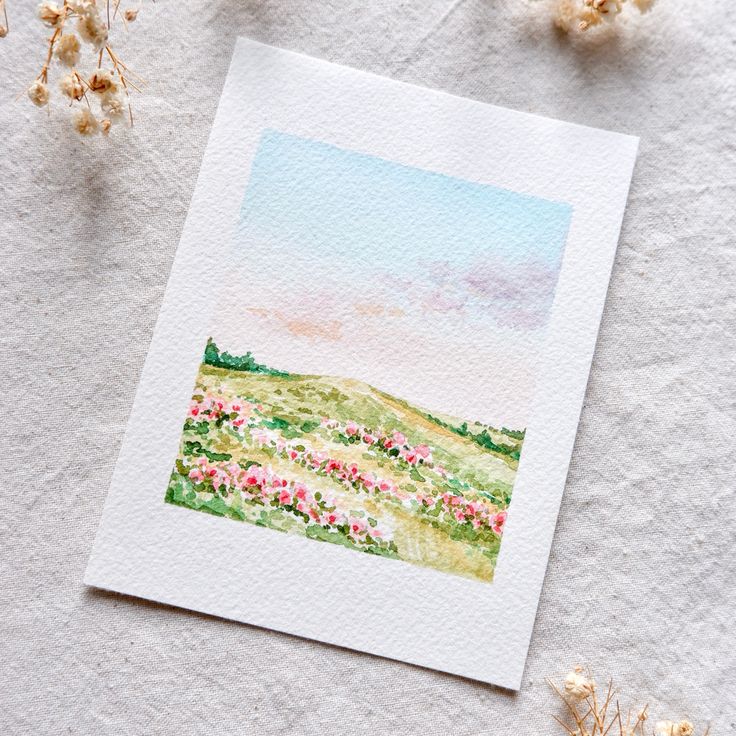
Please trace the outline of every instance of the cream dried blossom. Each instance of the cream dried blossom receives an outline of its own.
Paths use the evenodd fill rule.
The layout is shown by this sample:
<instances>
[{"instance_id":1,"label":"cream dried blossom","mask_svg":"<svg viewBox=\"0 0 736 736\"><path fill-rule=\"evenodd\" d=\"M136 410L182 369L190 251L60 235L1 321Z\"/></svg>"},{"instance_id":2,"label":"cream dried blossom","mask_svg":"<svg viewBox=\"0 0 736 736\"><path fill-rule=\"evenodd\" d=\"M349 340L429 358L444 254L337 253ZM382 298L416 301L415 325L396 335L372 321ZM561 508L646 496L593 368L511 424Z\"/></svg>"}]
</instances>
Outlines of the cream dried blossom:
<instances>
[{"instance_id":1,"label":"cream dried blossom","mask_svg":"<svg viewBox=\"0 0 736 736\"><path fill-rule=\"evenodd\" d=\"M654 4L655 0L631 0L636 8L642 13L646 13L650 11Z\"/></svg>"},{"instance_id":2,"label":"cream dried blossom","mask_svg":"<svg viewBox=\"0 0 736 736\"><path fill-rule=\"evenodd\" d=\"M80 100L84 95L84 87L79 77L76 73L70 73L63 77L60 82L60 88L63 94L73 100Z\"/></svg>"},{"instance_id":3,"label":"cream dried blossom","mask_svg":"<svg viewBox=\"0 0 736 736\"><path fill-rule=\"evenodd\" d=\"M119 122L124 118L126 110L125 103L121 96L115 93L107 93L102 96L101 103L101 108L103 112L111 122Z\"/></svg>"},{"instance_id":4,"label":"cream dried blossom","mask_svg":"<svg viewBox=\"0 0 736 736\"><path fill-rule=\"evenodd\" d=\"M38 7L37 13L40 20L48 26L54 28L58 26L65 15L65 11L59 8L55 3L49 2L43 2Z\"/></svg>"},{"instance_id":5,"label":"cream dried blossom","mask_svg":"<svg viewBox=\"0 0 736 736\"><path fill-rule=\"evenodd\" d=\"M692 723L685 720L679 722L674 722L670 720L657 722L655 729L656 736L693 736L694 732L694 727Z\"/></svg>"},{"instance_id":6,"label":"cream dried blossom","mask_svg":"<svg viewBox=\"0 0 736 736\"><path fill-rule=\"evenodd\" d=\"M40 80L37 80L28 88L27 93L29 98L33 104L39 107L47 105L49 100L49 90L47 85Z\"/></svg>"},{"instance_id":7,"label":"cream dried blossom","mask_svg":"<svg viewBox=\"0 0 736 736\"><path fill-rule=\"evenodd\" d=\"M555 0L555 24L566 33L575 30L584 31L592 27L612 22L622 13L624 6L627 1L633 5L642 13L648 12L656 0Z\"/></svg>"},{"instance_id":8,"label":"cream dried blossom","mask_svg":"<svg viewBox=\"0 0 736 736\"><path fill-rule=\"evenodd\" d=\"M79 18L77 24L77 29L81 38L86 42L91 44L98 51L106 45L108 38L108 30L106 24L102 19L96 6L92 5L90 9L80 12Z\"/></svg>"},{"instance_id":9,"label":"cream dried blossom","mask_svg":"<svg viewBox=\"0 0 736 736\"><path fill-rule=\"evenodd\" d=\"M113 92L117 90L118 86L114 78L113 74L110 70L98 68L92 74L87 81L90 89L95 92L102 93Z\"/></svg>"},{"instance_id":10,"label":"cream dried blossom","mask_svg":"<svg viewBox=\"0 0 736 736\"><path fill-rule=\"evenodd\" d=\"M75 13L81 16L90 13L96 12L96 4L95 0L66 0L65 4Z\"/></svg>"},{"instance_id":11,"label":"cream dried blossom","mask_svg":"<svg viewBox=\"0 0 736 736\"><path fill-rule=\"evenodd\" d=\"M100 123L100 129L103 135L107 136L113 123L108 119L103 119Z\"/></svg>"},{"instance_id":12,"label":"cream dried blossom","mask_svg":"<svg viewBox=\"0 0 736 736\"><path fill-rule=\"evenodd\" d=\"M568 673L565 679L564 688L565 694L570 697L573 701L579 701L593 694L595 687L593 680L584 675L580 669L576 669Z\"/></svg>"},{"instance_id":13,"label":"cream dried blossom","mask_svg":"<svg viewBox=\"0 0 736 736\"><path fill-rule=\"evenodd\" d=\"M90 136L96 134L99 130L99 123L88 107L83 107L74 115L74 126L78 133L84 136Z\"/></svg>"},{"instance_id":14,"label":"cream dried blossom","mask_svg":"<svg viewBox=\"0 0 736 736\"><path fill-rule=\"evenodd\" d=\"M76 66L79 62L81 45L76 35L72 33L65 33L60 36L56 42L55 52L58 60L64 65L70 67Z\"/></svg>"},{"instance_id":15,"label":"cream dried blossom","mask_svg":"<svg viewBox=\"0 0 736 736\"><path fill-rule=\"evenodd\" d=\"M3 15L4 23L0 23L0 38L3 38L7 36L9 31L9 24L8 19L7 10L5 6L5 0L0 0L0 9Z\"/></svg>"}]
</instances>

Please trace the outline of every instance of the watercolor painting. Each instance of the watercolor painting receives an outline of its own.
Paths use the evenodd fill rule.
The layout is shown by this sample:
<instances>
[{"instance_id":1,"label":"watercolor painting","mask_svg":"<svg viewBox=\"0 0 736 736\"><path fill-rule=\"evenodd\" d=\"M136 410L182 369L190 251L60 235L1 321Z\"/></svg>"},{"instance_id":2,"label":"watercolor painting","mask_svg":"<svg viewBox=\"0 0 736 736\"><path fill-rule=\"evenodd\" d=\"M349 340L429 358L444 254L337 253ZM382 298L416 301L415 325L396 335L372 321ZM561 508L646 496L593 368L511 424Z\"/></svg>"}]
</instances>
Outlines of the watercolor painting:
<instances>
[{"instance_id":1,"label":"watercolor painting","mask_svg":"<svg viewBox=\"0 0 736 736\"><path fill-rule=\"evenodd\" d=\"M507 518L513 515L512 496L535 390L535 373L553 301L571 215L569 205L427 171L321 142L270 130L263 134L252 165L230 260L222 265L218 297L165 499L171 504L484 582L492 581Z\"/></svg>"}]
</instances>

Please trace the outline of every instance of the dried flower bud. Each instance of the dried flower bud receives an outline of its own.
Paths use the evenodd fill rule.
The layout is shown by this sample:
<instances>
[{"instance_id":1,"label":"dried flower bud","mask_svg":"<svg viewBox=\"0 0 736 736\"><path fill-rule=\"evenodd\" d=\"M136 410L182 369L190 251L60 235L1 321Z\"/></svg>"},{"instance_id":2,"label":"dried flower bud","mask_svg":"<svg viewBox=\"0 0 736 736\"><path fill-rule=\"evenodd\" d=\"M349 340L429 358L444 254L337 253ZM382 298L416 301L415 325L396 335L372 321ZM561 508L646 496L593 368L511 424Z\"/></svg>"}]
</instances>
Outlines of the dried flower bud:
<instances>
[{"instance_id":1,"label":"dried flower bud","mask_svg":"<svg viewBox=\"0 0 736 736\"><path fill-rule=\"evenodd\" d=\"M97 9L94 0L66 0L66 4L71 10L79 15L84 15L97 12Z\"/></svg>"},{"instance_id":2,"label":"dried flower bud","mask_svg":"<svg viewBox=\"0 0 736 736\"><path fill-rule=\"evenodd\" d=\"M564 686L566 695L573 701L579 701L591 695L595 689L595 683L584 675L579 671L571 671L566 677Z\"/></svg>"},{"instance_id":3,"label":"dried flower bud","mask_svg":"<svg viewBox=\"0 0 736 736\"><path fill-rule=\"evenodd\" d=\"M8 33L8 28L5 26L0 24L0 38L4 38Z\"/></svg>"},{"instance_id":4,"label":"dried flower bud","mask_svg":"<svg viewBox=\"0 0 736 736\"><path fill-rule=\"evenodd\" d=\"M103 135L107 136L111 127L112 123L109 119L103 119L100 124L100 128Z\"/></svg>"},{"instance_id":5,"label":"dried flower bud","mask_svg":"<svg viewBox=\"0 0 736 736\"><path fill-rule=\"evenodd\" d=\"M127 9L124 13L124 17L126 21L131 22L135 21L137 17L139 11L136 9Z\"/></svg>"},{"instance_id":6,"label":"dried flower bud","mask_svg":"<svg viewBox=\"0 0 736 736\"><path fill-rule=\"evenodd\" d=\"M111 121L118 122L125 116L125 104L122 98L117 94L113 92L109 92L102 96L101 105L101 109Z\"/></svg>"},{"instance_id":7,"label":"dried flower bud","mask_svg":"<svg viewBox=\"0 0 736 736\"><path fill-rule=\"evenodd\" d=\"M38 16L40 20L50 27L56 27L64 16L64 11L60 9L57 5L51 2L43 2L38 7Z\"/></svg>"},{"instance_id":8,"label":"dried flower bud","mask_svg":"<svg viewBox=\"0 0 736 736\"><path fill-rule=\"evenodd\" d=\"M657 722L655 729L656 736L693 736L694 732L694 727L692 723L686 720L677 723L670 720Z\"/></svg>"},{"instance_id":9,"label":"dried flower bud","mask_svg":"<svg viewBox=\"0 0 736 736\"><path fill-rule=\"evenodd\" d=\"M49 91L47 85L40 80L36 80L28 89L27 93L29 98L36 106L41 107L47 105L49 98Z\"/></svg>"},{"instance_id":10,"label":"dried flower bud","mask_svg":"<svg viewBox=\"0 0 736 736\"><path fill-rule=\"evenodd\" d=\"M580 11L579 16L580 20L579 25L579 30L585 30L590 27L600 24L602 20L600 13L591 7L587 7Z\"/></svg>"},{"instance_id":11,"label":"dried flower bud","mask_svg":"<svg viewBox=\"0 0 736 736\"><path fill-rule=\"evenodd\" d=\"M84 136L90 136L96 134L99 130L99 124L97 120L88 108L85 106L78 111L74 117L74 126L78 133Z\"/></svg>"},{"instance_id":12,"label":"dried flower bud","mask_svg":"<svg viewBox=\"0 0 736 736\"><path fill-rule=\"evenodd\" d=\"M79 60L81 46L79 40L75 34L71 33L65 33L60 36L56 43L55 52L58 59L61 63L69 67L75 67Z\"/></svg>"},{"instance_id":13,"label":"dried flower bud","mask_svg":"<svg viewBox=\"0 0 736 736\"><path fill-rule=\"evenodd\" d=\"M102 93L113 92L117 89L117 85L111 71L109 70L97 68L88 79L88 84L91 90L95 92Z\"/></svg>"},{"instance_id":14,"label":"dried flower bud","mask_svg":"<svg viewBox=\"0 0 736 736\"><path fill-rule=\"evenodd\" d=\"M60 88L63 94L73 100L80 100L84 95L84 88L79 78L76 74L72 73L63 77L60 82Z\"/></svg>"},{"instance_id":15,"label":"dried flower bud","mask_svg":"<svg viewBox=\"0 0 736 736\"><path fill-rule=\"evenodd\" d=\"M622 12L627 0L555 0L555 23L562 31L569 32L575 29L584 31L589 28L614 21ZM629 0L642 13L648 12L654 4L656 0Z\"/></svg>"},{"instance_id":16,"label":"dried flower bud","mask_svg":"<svg viewBox=\"0 0 736 736\"><path fill-rule=\"evenodd\" d=\"M98 51L104 47L108 39L108 30L106 24L102 21L95 5L92 10L87 11L80 15L77 25L77 29L82 39L86 42L92 44L94 48Z\"/></svg>"},{"instance_id":17,"label":"dried flower bud","mask_svg":"<svg viewBox=\"0 0 736 736\"><path fill-rule=\"evenodd\" d=\"M600 14L602 20L609 22L613 20L622 10L622 5L621 0L594 0L594 7Z\"/></svg>"}]
</instances>

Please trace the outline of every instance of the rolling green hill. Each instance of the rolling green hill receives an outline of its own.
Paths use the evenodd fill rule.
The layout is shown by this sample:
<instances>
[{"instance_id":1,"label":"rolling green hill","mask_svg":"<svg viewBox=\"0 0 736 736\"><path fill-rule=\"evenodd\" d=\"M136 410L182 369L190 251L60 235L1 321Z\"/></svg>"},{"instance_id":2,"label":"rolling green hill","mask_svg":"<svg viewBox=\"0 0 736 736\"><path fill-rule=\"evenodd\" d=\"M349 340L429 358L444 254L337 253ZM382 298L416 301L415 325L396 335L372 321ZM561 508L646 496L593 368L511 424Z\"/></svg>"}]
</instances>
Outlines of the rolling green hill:
<instances>
[{"instance_id":1,"label":"rolling green hill","mask_svg":"<svg viewBox=\"0 0 736 736\"><path fill-rule=\"evenodd\" d=\"M295 534L484 581L491 581L524 434L432 414L361 382L344 378L287 374L265 368L246 356L245 369L202 363L166 496L167 502ZM227 355L230 366L240 360Z\"/></svg>"}]
</instances>

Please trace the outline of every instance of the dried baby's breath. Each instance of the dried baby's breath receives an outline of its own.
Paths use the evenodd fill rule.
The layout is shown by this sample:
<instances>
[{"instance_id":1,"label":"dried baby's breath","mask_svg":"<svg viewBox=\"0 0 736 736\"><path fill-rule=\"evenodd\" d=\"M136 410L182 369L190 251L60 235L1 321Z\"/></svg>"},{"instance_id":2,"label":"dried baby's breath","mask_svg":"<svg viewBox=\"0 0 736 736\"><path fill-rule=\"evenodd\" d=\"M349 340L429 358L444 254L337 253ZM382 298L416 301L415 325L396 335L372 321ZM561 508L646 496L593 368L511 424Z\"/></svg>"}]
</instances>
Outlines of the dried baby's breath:
<instances>
[{"instance_id":1,"label":"dried baby's breath","mask_svg":"<svg viewBox=\"0 0 736 736\"><path fill-rule=\"evenodd\" d=\"M82 40L92 45L95 51L99 51L106 45L108 38L108 29L99 12L95 4L86 8L77 20L77 30Z\"/></svg>"},{"instance_id":2,"label":"dried baby's breath","mask_svg":"<svg viewBox=\"0 0 736 736\"><path fill-rule=\"evenodd\" d=\"M64 15L64 11L54 3L48 2L42 2L38 8L38 16L41 21L49 27L56 28L60 23Z\"/></svg>"},{"instance_id":3,"label":"dried baby's breath","mask_svg":"<svg viewBox=\"0 0 736 736\"><path fill-rule=\"evenodd\" d=\"M9 29L9 25L7 11L5 4L5 0L0 0L0 10L2 14L2 21L0 21L0 38L4 38L8 33Z\"/></svg>"},{"instance_id":4,"label":"dried baby's breath","mask_svg":"<svg viewBox=\"0 0 736 736\"><path fill-rule=\"evenodd\" d=\"M565 693L572 701L577 702L593 694L595 690L595 685L594 681L583 674L580 668L573 670L565 677L564 688Z\"/></svg>"},{"instance_id":5,"label":"dried baby's breath","mask_svg":"<svg viewBox=\"0 0 736 736\"><path fill-rule=\"evenodd\" d=\"M564 707L563 714L552 716L567 736L660 736L695 736L695 728L689 720L676 721L668 720L657 721L652 732L647 726L648 716L648 706L637 710L622 710L618 696L618 692L610 680L603 692L599 692L591 675L581 667L575 667L559 685L549 679L548 683L561 700ZM703 736L707 736L710 729L706 729Z\"/></svg>"},{"instance_id":6,"label":"dried baby's breath","mask_svg":"<svg viewBox=\"0 0 736 736\"><path fill-rule=\"evenodd\" d=\"M71 99L76 101L81 100L85 93L85 89L80 78L76 72L72 72L63 77L60 82L60 88L63 94Z\"/></svg>"},{"instance_id":7,"label":"dried baby's breath","mask_svg":"<svg viewBox=\"0 0 736 736\"><path fill-rule=\"evenodd\" d=\"M113 125L127 119L132 126L133 118L130 102L130 91L140 91L144 83L121 59L113 49L111 38L114 22L122 29L137 18L139 8L121 8L122 0L67 0L54 2L45 0L37 6L36 16L51 32L46 43L45 59L36 78L27 89L27 97L38 107L50 106L53 100L49 86L49 75L57 66L68 68L58 79L58 88L65 102L73 108L72 125L82 136L92 136L99 132L107 134ZM8 25L5 0L0 0L0 38L8 34Z\"/></svg>"},{"instance_id":8,"label":"dried baby's breath","mask_svg":"<svg viewBox=\"0 0 736 736\"><path fill-rule=\"evenodd\" d=\"M97 68L90 76L88 80L89 89L95 92L102 93L113 92L117 90L118 86L115 80L113 71L106 69Z\"/></svg>"},{"instance_id":9,"label":"dried baby's breath","mask_svg":"<svg viewBox=\"0 0 736 736\"><path fill-rule=\"evenodd\" d=\"M656 0L554 0L554 17L556 26L566 32L585 31L591 28L612 23L623 13L624 8L627 3L634 6L641 14L650 11Z\"/></svg>"},{"instance_id":10,"label":"dried baby's breath","mask_svg":"<svg viewBox=\"0 0 736 736\"><path fill-rule=\"evenodd\" d=\"M68 67L76 67L80 58L81 45L77 36L72 33L64 33L58 38L55 48L55 54L58 60L64 65Z\"/></svg>"},{"instance_id":11,"label":"dried baby's breath","mask_svg":"<svg viewBox=\"0 0 736 736\"><path fill-rule=\"evenodd\" d=\"M47 85L41 81L37 80L28 88L27 93L29 98L33 104L40 107L48 104L49 96L49 91Z\"/></svg>"},{"instance_id":12,"label":"dried baby's breath","mask_svg":"<svg viewBox=\"0 0 736 736\"><path fill-rule=\"evenodd\" d=\"M656 736L693 736L694 732L694 727L692 723L686 720L678 722L669 721L661 721L657 722L655 729Z\"/></svg>"},{"instance_id":13,"label":"dried baby's breath","mask_svg":"<svg viewBox=\"0 0 736 736\"><path fill-rule=\"evenodd\" d=\"M101 108L111 122L118 122L124 119L126 110L124 101L120 95L115 92L109 92L104 94L101 100Z\"/></svg>"},{"instance_id":14,"label":"dried baby's breath","mask_svg":"<svg viewBox=\"0 0 736 736\"><path fill-rule=\"evenodd\" d=\"M78 133L84 136L90 136L96 134L99 130L99 122L88 108L83 107L75 113L74 120L74 126Z\"/></svg>"}]
</instances>

